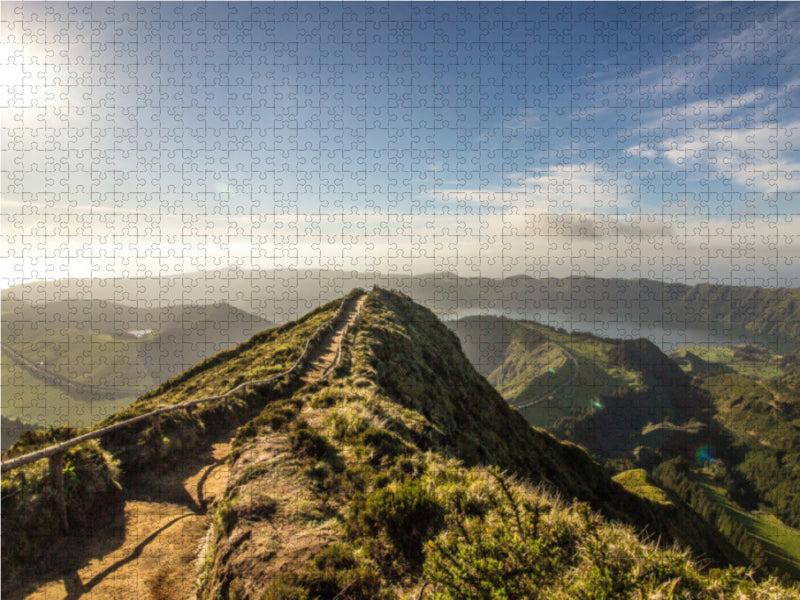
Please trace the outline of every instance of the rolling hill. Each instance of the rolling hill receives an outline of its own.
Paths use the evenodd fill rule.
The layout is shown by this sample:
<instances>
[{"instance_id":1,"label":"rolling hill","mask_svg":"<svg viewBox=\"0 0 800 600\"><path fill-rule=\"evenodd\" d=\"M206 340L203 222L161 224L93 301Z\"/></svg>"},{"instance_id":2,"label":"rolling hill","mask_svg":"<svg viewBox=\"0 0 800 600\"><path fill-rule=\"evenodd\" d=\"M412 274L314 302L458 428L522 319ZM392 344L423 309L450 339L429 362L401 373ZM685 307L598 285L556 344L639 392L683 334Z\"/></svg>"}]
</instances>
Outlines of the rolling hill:
<instances>
[{"instance_id":1,"label":"rolling hill","mask_svg":"<svg viewBox=\"0 0 800 600\"><path fill-rule=\"evenodd\" d=\"M3 416L50 426L70 425L80 427L89 426L127 406L139 395L166 379L180 373L209 355L231 347L274 324L226 304L190 305L156 308L138 308L100 300L68 300L35 305L22 301L2 302L2 360ZM4 429L4 441L12 431Z\"/></svg>"}]
</instances>

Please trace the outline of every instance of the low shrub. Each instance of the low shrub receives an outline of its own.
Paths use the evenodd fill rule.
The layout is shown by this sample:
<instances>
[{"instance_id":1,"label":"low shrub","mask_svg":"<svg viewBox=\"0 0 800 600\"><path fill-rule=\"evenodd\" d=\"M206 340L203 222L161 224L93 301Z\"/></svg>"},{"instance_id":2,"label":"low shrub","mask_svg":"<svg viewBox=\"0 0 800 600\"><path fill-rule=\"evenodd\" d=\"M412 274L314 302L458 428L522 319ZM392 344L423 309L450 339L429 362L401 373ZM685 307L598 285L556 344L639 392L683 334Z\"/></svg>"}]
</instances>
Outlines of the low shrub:
<instances>
[{"instance_id":1,"label":"low shrub","mask_svg":"<svg viewBox=\"0 0 800 600\"><path fill-rule=\"evenodd\" d=\"M261 597L262 600L304 600L314 598L347 598L353 600L369 600L385 598L386 594L381 592L381 581L379 573L371 565L356 559L352 549L346 545L337 543L329 546L316 555L306 569L297 573L287 573L283 575L267 589Z\"/></svg>"},{"instance_id":2,"label":"low shrub","mask_svg":"<svg viewBox=\"0 0 800 600\"><path fill-rule=\"evenodd\" d=\"M63 535L47 461L42 460L4 475L2 481L2 520L3 534L2 557L3 587L15 579L15 575L21 568L30 569L48 548L52 547ZM90 529L104 517L110 517L123 508L123 492L116 480L118 473L117 467L94 440L74 447L66 452L63 471L65 500L70 534L79 534Z\"/></svg>"},{"instance_id":3,"label":"low shrub","mask_svg":"<svg viewBox=\"0 0 800 600\"><path fill-rule=\"evenodd\" d=\"M346 529L351 538L357 539L370 550L374 558L397 574L416 571L422 565L424 544L444 526L444 510L435 497L416 480L407 479L402 482L379 489L369 495L354 499L349 517L346 522Z\"/></svg>"},{"instance_id":4,"label":"low shrub","mask_svg":"<svg viewBox=\"0 0 800 600\"><path fill-rule=\"evenodd\" d=\"M324 437L311 428L307 422L303 421L296 421L289 435L289 439L293 450L302 456L308 458L318 460L325 458L333 453L333 449Z\"/></svg>"}]
</instances>

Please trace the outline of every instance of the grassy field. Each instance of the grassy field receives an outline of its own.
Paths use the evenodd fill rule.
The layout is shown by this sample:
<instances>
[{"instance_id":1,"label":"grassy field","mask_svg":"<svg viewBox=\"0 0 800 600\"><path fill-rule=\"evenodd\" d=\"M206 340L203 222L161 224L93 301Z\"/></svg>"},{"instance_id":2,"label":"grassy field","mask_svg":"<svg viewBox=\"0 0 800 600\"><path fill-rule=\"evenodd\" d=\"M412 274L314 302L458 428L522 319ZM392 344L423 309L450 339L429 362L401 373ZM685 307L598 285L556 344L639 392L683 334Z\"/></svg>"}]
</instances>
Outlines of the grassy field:
<instances>
[{"instance_id":1,"label":"grassy field","mask_svg":"<svg viewBox=\"0 0 800 600\"><path fill-rule=\"evenodd\" d=\"M672 504L665 491L653 484L644 469L632 469L618 474L612 478L627 490L635 494L640 497L655 503L666 505Z\"/></svg>"},{"instance_id":2,"label":"grassy field","mask_svg":"<svg viewBox=\"0 0 800 600\"><path fill-rule=\"evenodd\" d=\"M3 352L2 361L2 414L9 418L18 418L24 422L41 424L48 427L68 424L77 427L86 427L94 425L110 415L124 408L136 399L131 397L103 400L82 400L74 398L56 387L47 384L16 364L7 354Z\"/></svg>"},{"instance_id":3,"label":"grassy field","mask_svg":"<svg viewBox=\"0 0 800 600\"><path fill-rule=\"evenodd\" d=\"M32 328L23 342L6 343L24 357L53 373L79 383L104 387L135 388L143 391L157 384L139 356L139 348L149 340L146 336L138 339L122 338L92 330L63 328L59 329Z\"/></svg>"},{"instance_id":4,"label":"grassy field","mask_svg":"<svg viewBox=\"0 0 800 600\"><path fill-rule=\"evenodd\" d=\"M744 527L747 533L761 542L767 554L777 563L788 572L792 573L796 577L800 577L800 530L787 526L772 514L761 511L748 512L726 497L724 488L716 484L708 475L702 474L693 475L694 480L700 484L704 490L717 506Z\"/></svg>"},{"instance_id":5,"label":"grassy field","mask_svg":"<svg viewBox=\"0 0 800 600\"><path fill-rule=\"evenodd\" d=\"M754 347L719 347L691 346L674 351L670 356L684 371L691 375L697 375L697 367L703 363L696 361L693 357L699 358L702 362L706 363L705 367L710 370L719 369L730 370L743 375L760 379L765 378L779 377L785 374L779 363L780 355L773 354L763 349Z\"/></svg>"}]
</instances>

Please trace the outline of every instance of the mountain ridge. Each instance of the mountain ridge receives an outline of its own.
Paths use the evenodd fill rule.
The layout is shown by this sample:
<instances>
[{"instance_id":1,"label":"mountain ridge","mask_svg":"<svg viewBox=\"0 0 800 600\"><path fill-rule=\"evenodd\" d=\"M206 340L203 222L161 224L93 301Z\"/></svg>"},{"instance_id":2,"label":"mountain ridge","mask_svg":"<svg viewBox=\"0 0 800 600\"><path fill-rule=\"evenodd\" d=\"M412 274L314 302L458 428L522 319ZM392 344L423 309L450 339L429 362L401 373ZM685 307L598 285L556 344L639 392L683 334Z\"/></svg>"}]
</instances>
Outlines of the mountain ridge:
<instances>
[{"instance_id":1,"label":"mountain ridge","mask_svg":"<svg viewBox=\"0 0 800 600\"><path fill-rule=\"evenodd\" d=\"M231 441L227 487L214 508L198 578L197 597L289 599L298 598L484 598L490 586L497 598L542 597L629 597L668 588L692 595L711 588L715 599L748 589L766 594L777 585L774 579L755 584L735 570L720 578L701 572L682 550L641 541L630 527L610 521L618 519L666 536L687 534L675 529L691 512L676 499L647 499L610 480L582 449L529 426L469 364L456 337L428 310L399 293L375 290L369 294L357 319L342 339L341 360L327 380L249 392L226 403L225 407L161 422L160 430L145 429L102 444L102 451L115 455L123 470L156 474L170 465L166 460L194 447L205 427L244 423ZM238 375L249 377L274 370L291 359L315 326L332 316L335 303L318 308L300 321L260 334L239 349L218 355L153 391L117 418L148 410L158 402L174 404L193 394L213 394L216 386L233 386ZM737 563L736 553L722 542L702 538L702 520L688 522L707 559L711 553ZM169 588L176 580L168 573L153 579L153 589Z\"/></svg>"},{"instance_id":2,"label":"mountain ridge","mask_svg":"<svg viewBox=\"0 0 800 600\"><path fill-rule=\"evenodd\" d=\"M276 323L290 321L319 304L343 295L356 286L368 288L374 284L402 291L441 315L460 310L495 308L520 314L532 309L567 309L581 311L593 318L611 314L623 319L683 325L717 325L776 339L776 344L800 345L800 288L671 283L642 278L624 279L583 276L534 278L526 275L501 278L471 277L435 273L421 276L307 269L266 271L237 269L170 276L161 278L115 279L70 279L17 285L0 291L3 300L25 300L29 302L84 296L130 303L145 301L149 304L170 305L192 296L205 302L224 301Z\"/></svg>"}]
</instances>

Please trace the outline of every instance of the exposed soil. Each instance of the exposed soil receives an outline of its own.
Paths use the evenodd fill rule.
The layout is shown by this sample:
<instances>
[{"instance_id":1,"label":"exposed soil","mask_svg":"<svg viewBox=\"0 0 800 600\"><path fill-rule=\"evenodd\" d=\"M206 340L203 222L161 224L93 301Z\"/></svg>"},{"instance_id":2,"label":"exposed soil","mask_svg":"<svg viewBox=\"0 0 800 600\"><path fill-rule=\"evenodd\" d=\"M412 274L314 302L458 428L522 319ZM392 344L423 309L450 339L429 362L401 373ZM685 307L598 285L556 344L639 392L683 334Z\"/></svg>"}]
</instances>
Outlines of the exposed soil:
<instances>
[{"instance_id":1,"label":"exposed soil","mask_svg":"<svg viewBox=\"0 0 800 600\"><path fill-rule=\"evenodd\" d=\"M326 375L329 370L333 367L337 357L340 343L346 329L355 319L362 305L366 298L366 295L362 295L358 300L354 306L350 309L348 317L343 322L309 357L309 366L302 378L303 383L310 383L315 381Z\"/></svg>"}]
</instances>

